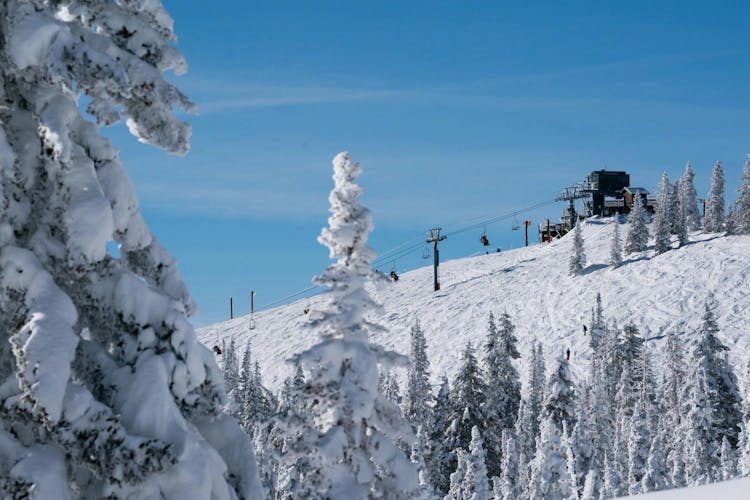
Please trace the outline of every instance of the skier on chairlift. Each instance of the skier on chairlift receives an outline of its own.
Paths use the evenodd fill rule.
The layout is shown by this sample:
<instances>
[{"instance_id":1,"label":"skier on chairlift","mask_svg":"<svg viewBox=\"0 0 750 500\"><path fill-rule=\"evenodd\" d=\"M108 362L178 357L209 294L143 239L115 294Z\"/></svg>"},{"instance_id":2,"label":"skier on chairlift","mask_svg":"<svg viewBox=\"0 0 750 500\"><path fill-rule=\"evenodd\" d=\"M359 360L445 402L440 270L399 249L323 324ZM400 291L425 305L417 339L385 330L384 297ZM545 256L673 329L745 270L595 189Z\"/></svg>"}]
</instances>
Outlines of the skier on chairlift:
<instances>
[{"instance_id":1,"label":"skier on chairlift","mask_svg":"<svg viewBox=\"0 0 750 500\"><path fill-rule=\"evenodd\" d=\"M389 274L389 277L395 282L399 281L399 277L395 270L391 270Z\"/></svg>"}]
</instances>

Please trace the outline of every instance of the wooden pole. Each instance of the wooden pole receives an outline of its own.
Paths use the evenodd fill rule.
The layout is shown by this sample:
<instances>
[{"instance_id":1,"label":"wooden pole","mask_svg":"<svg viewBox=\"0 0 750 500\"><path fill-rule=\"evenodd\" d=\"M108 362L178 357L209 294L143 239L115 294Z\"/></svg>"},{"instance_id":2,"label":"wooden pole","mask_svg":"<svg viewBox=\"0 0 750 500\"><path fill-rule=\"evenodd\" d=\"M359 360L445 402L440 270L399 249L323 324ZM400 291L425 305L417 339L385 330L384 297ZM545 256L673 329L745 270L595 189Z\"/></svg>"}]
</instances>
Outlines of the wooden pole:
<instances>
[{"instance_id":1,"label":"wooden pole","mask_svg":"<svg viewBox=\"0 0 750 500\"><path fill-rule=\"evenodd\" d=\"M528 247L529 245L528 231L530 224L531 226L531 222L530 220L526 220L524 221L525 231L525 246Z\"/></svg>"},{"instance_id":2,"label":"wooden pole","mask_svg":"<svg viewBox=\"0 0 750 500\"><path fill-rule=\"evenodd\" d=\"M234 298L230 297L230 319L233 319L233 299Z\"/></svg>"}]
</instances>

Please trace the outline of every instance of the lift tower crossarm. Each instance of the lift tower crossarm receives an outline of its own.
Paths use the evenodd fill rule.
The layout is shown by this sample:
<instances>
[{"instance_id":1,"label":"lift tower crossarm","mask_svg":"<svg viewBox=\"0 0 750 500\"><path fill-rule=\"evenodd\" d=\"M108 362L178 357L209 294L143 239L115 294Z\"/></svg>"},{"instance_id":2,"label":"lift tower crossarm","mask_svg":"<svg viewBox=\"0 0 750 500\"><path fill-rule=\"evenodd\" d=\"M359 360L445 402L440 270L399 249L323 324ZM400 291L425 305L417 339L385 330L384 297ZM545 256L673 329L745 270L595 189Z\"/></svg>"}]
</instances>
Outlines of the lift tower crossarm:
<instances>
[{"instance_id":1,"label":"lift tower crossarm","mask_svg":"<svg viewBox=\"0 0 750 500\"><path fill-rule=\"evenodd\" d=\"M432 228L428 230L428 237L425 243L433 243L433 253L434 287L434 291L440 290L440 286L438 278L439 256L439 242L444 240L448 237L444 235L442 237L440 234L441 228Z\"/></svg>"}]
</instances>

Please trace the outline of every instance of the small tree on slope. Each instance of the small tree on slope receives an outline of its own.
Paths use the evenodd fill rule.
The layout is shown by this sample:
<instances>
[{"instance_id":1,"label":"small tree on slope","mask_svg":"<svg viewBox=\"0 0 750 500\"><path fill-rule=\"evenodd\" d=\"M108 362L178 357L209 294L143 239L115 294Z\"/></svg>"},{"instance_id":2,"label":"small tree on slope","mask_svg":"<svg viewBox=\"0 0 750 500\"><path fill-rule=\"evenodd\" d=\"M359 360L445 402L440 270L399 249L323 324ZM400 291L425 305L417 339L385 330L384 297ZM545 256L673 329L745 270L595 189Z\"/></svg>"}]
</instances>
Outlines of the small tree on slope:
<instances>
[{"instance_id":1,"label":"small tree on slope","mask_svg":"<svg viewBox=\"0 0 750 500\"><path fill-rule=\"evenodd\" d=\"M688 240L687 225L685 214L680 203L679 194L679 180L671 186L669 201L669 209L671 216L671 230L672 234L676 235L680 246L686 244Z\"/></svg>"},{"instance_id":2,"label":"small tree on slope","mask_svg":"<svg viewBox=\"0 0 750 500\"><path fill-rule=\"evenodd\" d=\"M633 206L628 217L628 223L629 229L626 237L625 252L628 254L644 251L648 243L648 229L646 220L647 216L646 212L643 206L643 201L639 192L635 192L634 197Z\"/></svg>"},{"instance_id":3,"label":"small tree on slope","mask_svg":"<svg viewBox=\"0 0 750 500\"><path fill-rule=\"evenodd\" d=\"M738 188L738 195L736 205L734 229L736 234L750 235L750 154L743 167L740 185Z\"/></svg>"},{"instance_id":4,"label":"small tree on slope","mask_svg":"<svg viewBox=\"0 0 750 500\"><path fill-rule=\"evenodd\" d=\"M331 258L336 259L314 282L328 288L329 301L325 310L316 312L310 324L319 332L320 341L299 355L298 361L306 372L303 403L312 425L308 431L297 433L301 437L295 447L299 453L312 453L320 458L313 460L301 481L308 495L311 489L317 496L334 499L353 498L366 498L370 495L391 498L407 498L416 493L419 487L416 468L390 437L409 434L408 424L397 416L401 413L378 392L378 362L391 364L401 362L403 358L370 343L369 334L382 328L367 320L366 316L381 309L365 288L366 282L376 277L370 266L375 253L366 244L368 234L372 229L371 213L359 204L358 198L362 190L355 182L362 168L350 159L349 154L341 153L334 158L334 186L329 198L331 204L329 226L322 231L318 240L329 248Z\"/></svg>"},{"instance_id":5,"label":"small tree on slope","mask_svg":"<svg viewBox=\"0 0 750 500\"><path fill-rule=\"evenodd\" d=\"M614 223L610 253L609 265L613 268L619 268L622 264L622 247L620 239L619 228L619 224L616 219Z\"/></svg>"},{"instance_id":6,"label":"small tree on slope","mask_svg":"<svg viewBox=\"0 0 750 500\"><path fill-rule=\"evenodd\" d=\"M670 184L666 172L662 174L660 191L658 196L654 224L654 231L655 249L657 254L663 253L669 250L671 246L671 238L672 220L674 216L670 211L671 207L670 202Z\"/></svg>"},{"instance_id":7,"label":"small tree on slope","mask_svg":"<svg viewBox=\"0 0 750 500\"><path fill-rule=\"evenodd\" d=\"M569 271L571 275L580 275L582 274L586 264L586 258L582 233L582 225L580 219L579 219L573 231L573 243L572 254L570 260Z\"/></svg>"},{"instance_id":8,"label":"small tree on slope","mask_svg":"<svg viewBox=\"0 0 750 500\"><path fill-rule=\"evenodd\" d=\"M698 202L697 193L694 186L694 174L690 161L686 165L685 172L679 182L679 194L680 206L685 218L686 231L694 231L700 228L700 213L698 207Z\"/></svg>"},{"instance_id":9,"label":"small tree on slope","mask_svg":"<svg viewBox=\"0 0 750 500\"><path fill-rule=\"evenodd\" d=\"M709 193L706 202L705 214L703 220L703 227L706 232L718 232L722 231L725 217L725 198L724 194L725 190L725 185L723 170L721 162L717 161L713 169L712 173Z\"/></svg>"},{"instance_id":10,"label":"small tree on slope","mask_svg":"<svg viewBox=\"0 0 750 500\"><path fill-rule=\"evenodd\" d=\"M174 45L173 21L159 1L92 1L80 2L2 2L0 16L0 252L0 343L11 348L0 350L0 441L7 443L0 464L1 489L10 496L68 497L70 492L84 498L122 497L141 498L210 498L256 497L261 494L250 442L237 423L223 411L225 393L214 355L198 342L188 318L197 310L172 258L149 231L139 211L135 193L115 147L98 132L97 125L111 125L123 118L138 140L180 155L188 152L190 127L176 118L172 108L194 109L189 99L163 77L163 71L185 72L185 61ZM80 94L85 94L86 110L96 123L88 122L80 112ZM107 242L119 244L119 258L107 253Z\"/></svg>"}]
</instances>

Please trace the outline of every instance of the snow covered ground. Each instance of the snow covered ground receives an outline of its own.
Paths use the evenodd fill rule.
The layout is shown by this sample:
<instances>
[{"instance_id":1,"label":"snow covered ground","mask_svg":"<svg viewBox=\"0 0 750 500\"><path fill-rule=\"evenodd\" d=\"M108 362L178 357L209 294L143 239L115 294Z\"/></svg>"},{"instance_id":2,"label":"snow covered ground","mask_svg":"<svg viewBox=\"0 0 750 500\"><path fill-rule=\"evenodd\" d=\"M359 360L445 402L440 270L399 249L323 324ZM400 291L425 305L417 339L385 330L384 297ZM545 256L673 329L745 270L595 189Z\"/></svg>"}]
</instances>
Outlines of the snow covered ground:
<instances>
[{"instance_id":1,"label":"snow covered ground","mask_svg":"<svg viewBox=\"0 0 750 500\"><path fill-rule=\"evenodd\" d=\"M704 302L709 293L715 293L721 337L730 348L735 361L746 359L750 341L748 322L750 318L750 237L693 233L687 246L654 257L653 249L627 257L622 267L613 270L607 267L614 218L586 220L583 233L588 261L584 276L568 276L568 266L572 245L572 235L549 244L445 262L440 267L441 292L432 292L432 267L427 267L404 273L399 281L378 294L387 311L380 320L389 330L373 339L379 343L408 354L409 330L416 319L420 320L427 338L433 381L444 373L453 376L462 349L468 340L478 346L484 339L489 311L508 312L517 328L522 371L532 339L541 339L548 359L570 347L573 371L587 370L589 356L588 339L583 332L583 325L589 323L596 293L601 292L605 317L614 318L621 327L631 319L648 339L660 349L665 342L658 337L670 332L691 333L700 323ZM256 328L250 329L249 315L198 330L199 339L210 347L222 339L235 338L241 346L250 341L254 357L260 361L265 384L277 390L292 368L284 361L309 346L316 338L306 326L309 317L302 312L309 301L304 299L284 306L255 314ZM309 300L313 309L323 299L319 296ZM620 234L624 239L628 226L622 224Z\"/></svg>"},{"instance_id":2,"label":"snow covered ground","mask_svg":"<svg viewBox=\"0 0 750 500\"><path fill-rule=\"evenodd\" d=\"M668 490L629 497L633 499L652 500L744 500L750 497L750 478L741 478L737 479L701 486Z\"/></svg>"}]
</instances>

